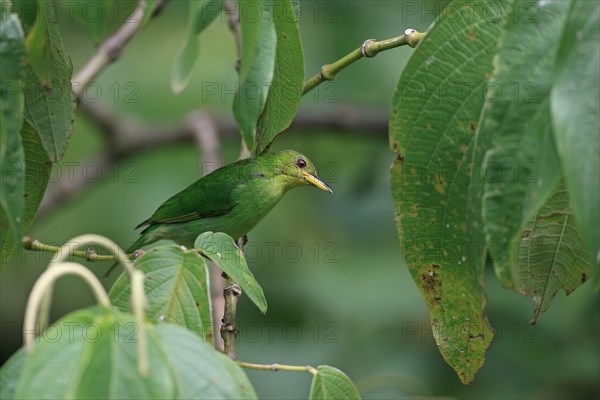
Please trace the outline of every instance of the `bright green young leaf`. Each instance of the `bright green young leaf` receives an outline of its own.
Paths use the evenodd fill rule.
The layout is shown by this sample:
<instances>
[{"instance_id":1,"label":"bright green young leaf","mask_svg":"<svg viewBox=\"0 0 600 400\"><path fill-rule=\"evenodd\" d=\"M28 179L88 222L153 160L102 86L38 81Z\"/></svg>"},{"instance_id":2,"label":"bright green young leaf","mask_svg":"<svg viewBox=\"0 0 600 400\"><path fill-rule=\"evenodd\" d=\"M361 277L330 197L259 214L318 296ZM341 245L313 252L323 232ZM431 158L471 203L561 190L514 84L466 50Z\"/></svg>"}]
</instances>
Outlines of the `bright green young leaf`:
<instances>
[{"instance_id":1,"label":"bright green young leaf","mask_svg":"<svg viewBox=\"0 0 600 400\"><path fill-rule=\"evenodd\" d=\"M244 254L240 250L235 244L232 238L225 233L217 232L205 232L198 236L193 247L200 250L218 266L222 270L237 283L254 304L259 308L262 313L266 313L267 309L267 302L263 290L248 267Z\"/></svg>"},{"instance_id":2,"label":"bright green young leaf","mask_svg":"<svg viewBox=\"0 0 600 400\"><path fill-rule=\"evenodd\" d=\"M148 339L148 349L152 367L148 377L141 379L137 376L136 351L137 334L139 330L132 317L97 308L76 311L66 316L51 326L45 334L40 337L33 352L26 360L17 383L15 398L122 398L175 397L175 390L172 376L166 364L165 356L156 340Z\"/></svg>"},{"instance_id":3,"label":"bright green young leaf","mask_svg":"<svg viewBox=\"0 0 600 400\"><path fill-rule=\"evenodd\" d=\"M277 38L271 10L274 3L270 3L264 0L243 0L238 3L240 14L240 20L242 40L242 56L240 68L239 86L233 104L233 113L247 146L252 152L255 148L255 140L258 121L263 111L274 72Z\"/></svg>"},{"instance_id":4,"label":"bright green young leaf","mask_svg":"<svg viewBox=\"0 0 600 400\"><path fill-rule=\"evenodd\" d=\"M580 227L588 248L589 260L592 265L600 265L600 181L597 174L600 169L600 85L600 45L600 3L595 1L572 1L560 42L555 79L551 100L552 118L556 143L565 175L575 217Z\"/></svg>"},{"instance_id":5,"label":"bright green young leaf","mask_svg":"<svg viewBox=\"0 0 600 400\"><path fill-rule=\"evenodd\" d=\"M43 146L52 162L59 161L66 149L72 128L74 104L71 88L72 65L69 57L63 45L55 18L45 18L44 26L48 41L47 45L51 52L51 57L49 61L50 71L50 78L48 83L41 82L37 77L31 65L25 66L25 118L40 135ZM42 18L38 18L37 25Z\"/></svg>"},{"instance_id":6,"label":"bright green young leaf","mask_svg":"<svg viewBox=\"0 0 600 400\"><path fill-rule=\"evenodd\" d=\"M494 336L485 314L486 300L482 284L485 261L485 252L481 206L483 187L481 168L484 153L489 148L489 139L478 132L478 125L484 104L485 85L493 70L492 61L502 31L505 2L490 1L475 8L469 1L457 1L440 17L414 52L402 74L393 99L390 123L390 143L397 157L392 167L392 185L397 226L403 252L411 274L428 306L434 336L444 358L465 384L471 382L484 361L484 355ZM491 14L484 11L491 8L499 11Z\"/></svg>"},{"instance_id":7,"label":"bright green young leaf","mask_svg":"<svg viewBox=\"0 0 600 400\"><path fill-rule=\"evenodd\" d=\"M48 3L44 0L38 1L38 13L35 22L27 35L26 42L26 46L27 58L37 77L42 85L46 85L51 82L52 66L52 45L50 42L48 25L56 22L56 15L53 7L48 7Z\"/></svg>"},{"instance_id":8,"label":"bright green young leaf","mask_svg":"<svg viewBox=\"0 0 600 400\"><path fill-rule=\"evenodd\" d=\"M195 333L206 341L212 344L213 336L213 329L208 272L204 258L195 252L182 250L180 246L171 245L155 248L141 256L136 262L136 266L145 274L144 288L147 298L147 314L150 320L157 324L161 321L180 325ZM113 285L109 294L112 303L122 311L127 312L130 306L131 288L128 274L122 274Z\"/></svg>"},{"instance_id":9,"label":"bright green young leaf","mask_svg":"<svg viewBox=\"0 0 600 400\"><path fill-rule=\"evenodd\" d=\"M21 348L7 360L0 370L0 398L4 400L10 400L14 399L14 395L19 376L27 357L27 355L24 348Z\"/></svg>"},{"instance_id":10,"label":"bright green young leaf","mask_svg":"<svg viewBox=\"0 0 600 400\"><path fill-rule=\"evenodd\" d=\"M0 215L0 255L3 264L6 260L5 253L7 241L14 239L19 242L23 232L24 201L23 197L24 187L24 157L21 139L19 133L23 119L22 78L21 70L24 59L24 36L19 19L15 14L9 13L3 5L0 14L0 118Z\"/></svg>"},{"instance_id":11,"label":"bright green young leaf","mask_svg":"<svg viewBox=\"0 0 600 400\"><path fill-rule=\"evenodd\" d=\"M164 324L154 327L149 324L145 326L148 340L149 374L142 378L137 371L137 350L139 329L131 315L99 308L92 308L71 313L54 324L37 340L33 353L24 360L19 352L0 369L0 375L4 381L10 381L6 393L14 393L14 398L134 398L139 399L162 398L182 399L199 398L256 398L256 394L246 376L235 363L215 350L195 335L176 325ZM11 380L18 376L17 383ZM11 390L16 385L16 391Z\"/></svg>"},{"instance_id":12,"label":"bright green young leaf","mask_svg":"<svg viewBox=\"0 0 600 400\"><path fill-rule=\"evenodd\" d=\"M324 365L322 365L317 368L317 374L313 376L309 397L310 400L356 400L361 398L356 388L350 379L343 372L336 368Z\"/></svg>"},{"instance_id":13,"label":"bright green young leaf","mask_svg":"<svg viewBox=\"0 0 600 400\"><path fill-rule=\"evenodd\" d=\"M513 258L510 251L511 239L522 232L522 228L545 202L555 189L562 174L552 131L549 100L553 76L553 71L558 45L555 34L561 30L567 13L568 2L558 0L547 2L537 9L535 21L531 21L531 13L526 11L533 5L528 2L516 2L513 9L507 15L504 35L500 42L495 61L494 75L489 85L486 104L479 134L492 137L492 147L486 154L484 162L484 191L482 209L487 244L499 280L504 286L514 287L516 278L511 275Z\"/></svg>"},{"instance_id":14,"label":"bright green young leaf","mask_svg":"<svg viewBox=\"0 0 600 400\"><path fill-rule=\"evenodd\" d=\"M266 151L276 136L289 126L297 113L302 96L304 75L304 60L296 13L291 0L284 0L273 3L275 31L276 29L277 43L273 79L269 87L267 101L259 122L256 140L256 154Z\"/></svg>"},{"instance_id":15,"label":"bright green young leaf","mask_svg":"<svg viewBox=\"0 0 600 400\"><path fill-rule=\"evenodd\" d=\"M50 176L52 165L45 152L40 141L39 135L33 129L30 125L24 122L20 134L23 147L25 164L24 199L23 230L23 235L27 234L35 218L38 209L45 192ZM1 256L4 264L10 258L20 243L21 237L15 242L12 236L8 235L6 236L2 235L2 241ZM2 215L2 221L4 221L4 215Z\"/></svg>"},{"instance_id":16,"label":"bright green young leaf","mask_svg":"<svg viewBox=\"0 0 600 400\"><path fill-rule=\"evenodd\" d=\"M515 270L516 282L516 290L525 295L531 297L537 306L534 312L534 323L540 314L548 309L553 299L562 287L568 295L586 281L591 276L591 269L585 244L579 228L574 220L569 199L569 194L564 185L560 185L559 189L553 193L547 202L524 228L521 234L514 238L513 248L517 249Z\"/></svg>"},{"instance_id":17,"label":"bright green young leaf","mask_svg":"<svg viewBox=\"0 0 600 400\"><path fill-rule=\"evenodd\" d=\"M171 79L171 88L174 93L178 94L187 86L198 57L199 53L198 35L220 14L223 3L223 0L210 0L208 1L193 1L189 2L189 15L186 38L182 46L177 53L173 67Z\"/></svg>"}]
</instances>

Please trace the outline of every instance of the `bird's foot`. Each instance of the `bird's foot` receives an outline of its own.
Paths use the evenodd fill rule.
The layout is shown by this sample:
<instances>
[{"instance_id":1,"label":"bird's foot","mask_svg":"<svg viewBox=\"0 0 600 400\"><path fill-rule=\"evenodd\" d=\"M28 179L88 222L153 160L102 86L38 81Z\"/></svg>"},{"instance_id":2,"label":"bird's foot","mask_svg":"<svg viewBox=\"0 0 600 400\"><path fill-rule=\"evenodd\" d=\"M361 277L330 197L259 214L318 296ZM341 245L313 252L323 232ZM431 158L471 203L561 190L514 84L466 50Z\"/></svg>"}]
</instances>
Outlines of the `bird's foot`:
<instances>
[{"instance_id":1,"label":"bird's foot","mask_svg":"<svg viewBox=\"0 0 600 400\"><path fill-rule=\"evenodd\" d=\"M223 289L224 293L230 291L236 295L237 296L238 296L242 295L242 291L241 287L237 284L233 284L233 285L227 287Z\"/></svg>"}]
</instances>

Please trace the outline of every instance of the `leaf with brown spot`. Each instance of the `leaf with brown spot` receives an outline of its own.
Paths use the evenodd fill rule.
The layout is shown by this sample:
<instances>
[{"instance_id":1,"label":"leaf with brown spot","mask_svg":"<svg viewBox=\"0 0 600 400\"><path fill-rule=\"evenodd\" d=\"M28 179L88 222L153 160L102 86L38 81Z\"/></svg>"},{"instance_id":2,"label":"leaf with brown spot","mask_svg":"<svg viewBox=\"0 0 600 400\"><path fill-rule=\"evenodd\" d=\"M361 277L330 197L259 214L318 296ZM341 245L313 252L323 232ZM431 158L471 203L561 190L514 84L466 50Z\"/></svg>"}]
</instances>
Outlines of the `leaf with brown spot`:
<instances>
[{"instance_id":1,"label":"leaf with brown spot","mask_svg":"<svg viewBox=\"0 0 600 400\"><path fill-rule=\"evenodd\" d=\"M443 356L465 384L471 382L484 361L484 355L494 336L485 316L485 298L482 281L485 262L480 208L483 183L478 177L484 152L489 146L488 138L480 135L477 130L484 103L485 73L491 69L498 39L501 35L503 20L493 21L478 12L478 8L471 9L468 1L458 1L441 16L413 54L400 79L393 99L390 123L390 145L399 156L402 148L403 162L395 161L392 167L392 187L398 231L410 272L427 304L436 341ZM474 97L466 90L449 98L439 98L444 88L455 82L473 83ZM443 176L443 168L450 165L457 167L455 176ZM492 2L497 9L504 9L505 2ZM466 32L472 32L472 40L465 40ZM435 58L445 62L432 63Z\"/></svg>"}]
</instances>

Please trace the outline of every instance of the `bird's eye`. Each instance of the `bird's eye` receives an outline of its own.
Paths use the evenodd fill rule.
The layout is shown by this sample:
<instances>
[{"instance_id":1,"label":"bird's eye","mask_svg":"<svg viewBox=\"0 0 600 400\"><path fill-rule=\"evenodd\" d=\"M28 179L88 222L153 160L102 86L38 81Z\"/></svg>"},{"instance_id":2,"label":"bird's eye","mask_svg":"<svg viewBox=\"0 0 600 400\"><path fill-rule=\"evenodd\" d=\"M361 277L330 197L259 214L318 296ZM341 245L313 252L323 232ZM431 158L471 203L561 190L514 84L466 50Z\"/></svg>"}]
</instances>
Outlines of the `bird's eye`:
<instances>
[{"instance_id":1,"label":"bird's eye","mask_svg":"<svg viewBox=\"0 0 600 400\"><path fill-rule=\"evenodd\" d=\"M300 168L305 168L306 166L306 161L304 159L300 158L296 161L296 166Z\"/></svg>"}]
</instances>

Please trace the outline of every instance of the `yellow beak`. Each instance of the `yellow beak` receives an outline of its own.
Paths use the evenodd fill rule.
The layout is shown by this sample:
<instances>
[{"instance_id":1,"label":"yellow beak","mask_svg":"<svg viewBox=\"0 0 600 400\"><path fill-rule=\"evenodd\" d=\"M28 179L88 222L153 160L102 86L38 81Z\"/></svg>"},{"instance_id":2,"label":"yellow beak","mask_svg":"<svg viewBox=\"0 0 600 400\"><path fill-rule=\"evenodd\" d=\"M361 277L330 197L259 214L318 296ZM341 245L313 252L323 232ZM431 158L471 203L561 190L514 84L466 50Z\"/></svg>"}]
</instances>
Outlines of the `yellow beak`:
<instances>
[{"instance_id":1,"label":"yellow beak","mask_svg":"<svg viewBox=\"0 0 600 400\"><path fill-rule=\"evenodd\" d=\"M305 179L310 183L320 189L328 192L333 193L332 189L325 183L315 176L307 172L303 171L302 172L302 173Z\"/></svg>"}]
</instances>

